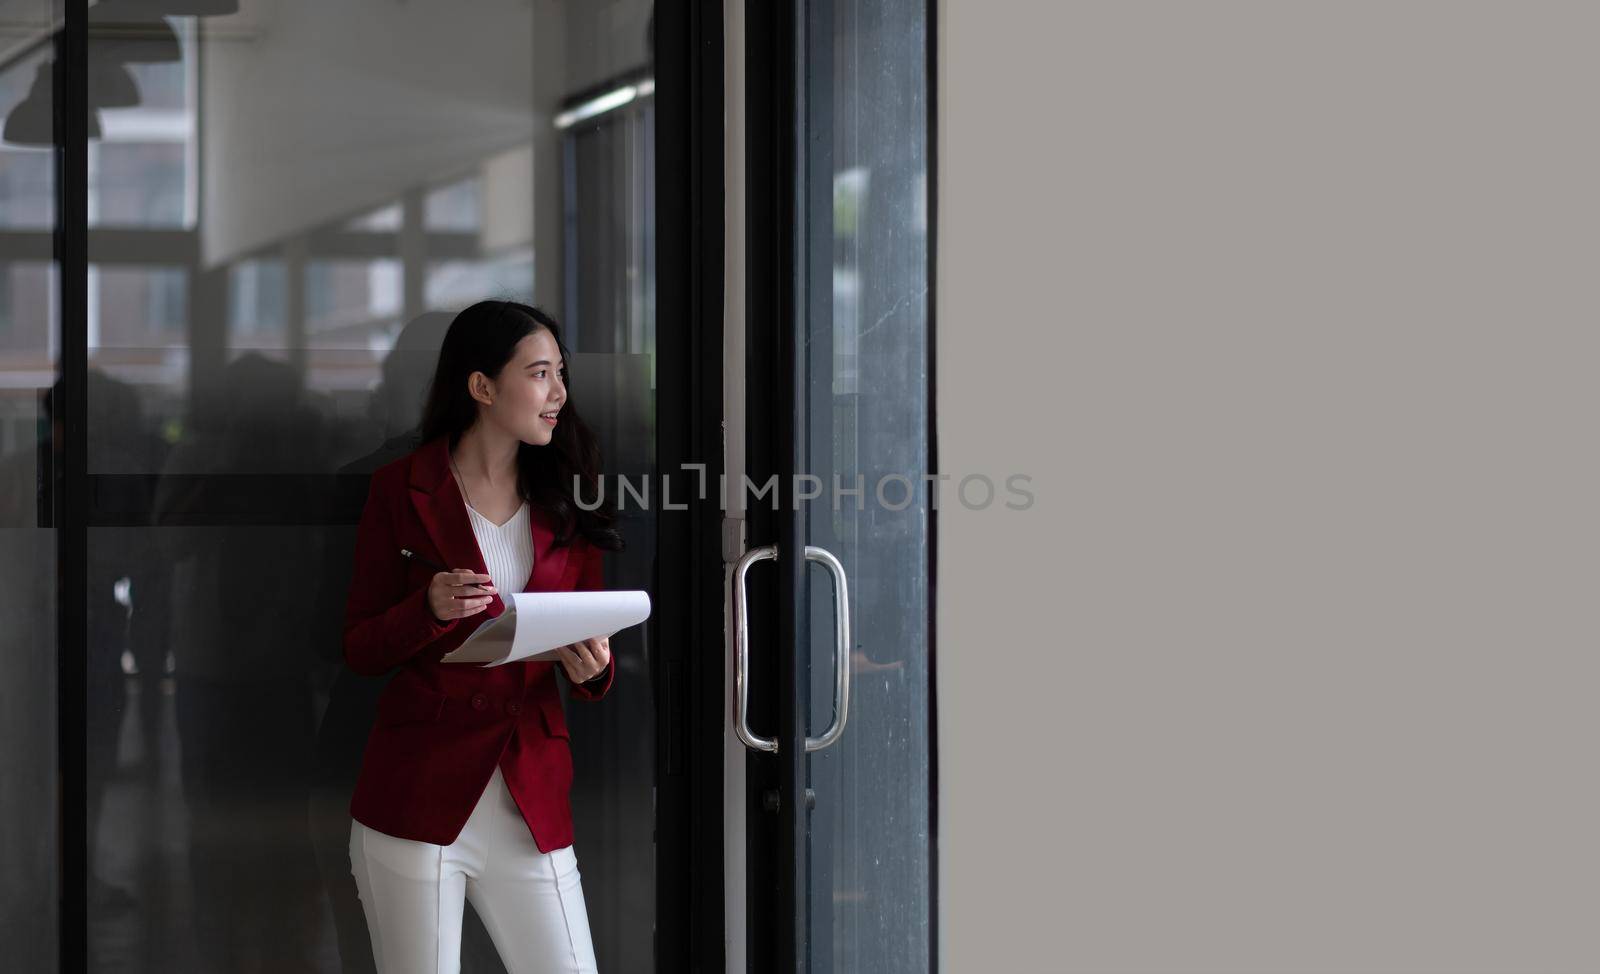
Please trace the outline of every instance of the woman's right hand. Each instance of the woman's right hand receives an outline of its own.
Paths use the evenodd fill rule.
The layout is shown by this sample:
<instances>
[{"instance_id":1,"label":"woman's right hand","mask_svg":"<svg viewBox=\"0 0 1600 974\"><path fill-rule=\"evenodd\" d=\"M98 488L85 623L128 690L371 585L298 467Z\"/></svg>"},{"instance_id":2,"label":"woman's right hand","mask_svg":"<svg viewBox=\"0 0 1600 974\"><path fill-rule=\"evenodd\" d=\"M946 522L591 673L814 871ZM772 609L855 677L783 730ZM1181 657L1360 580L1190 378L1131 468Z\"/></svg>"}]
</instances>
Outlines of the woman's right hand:
<instances>
[{"instance_id":1,"label":"woman's right hand","mask_svg":"<svg viewBox=\"0 0 1600 974\"><path fill-rule=\"evenodd\" d=\"M439 572L433 576L428 589L428 601L430 610L436 619L443 622L472 615L482 611L486 608L496 590L489 575L466 570L457 570L450 572Z\"/></svg>"}]
</instances>

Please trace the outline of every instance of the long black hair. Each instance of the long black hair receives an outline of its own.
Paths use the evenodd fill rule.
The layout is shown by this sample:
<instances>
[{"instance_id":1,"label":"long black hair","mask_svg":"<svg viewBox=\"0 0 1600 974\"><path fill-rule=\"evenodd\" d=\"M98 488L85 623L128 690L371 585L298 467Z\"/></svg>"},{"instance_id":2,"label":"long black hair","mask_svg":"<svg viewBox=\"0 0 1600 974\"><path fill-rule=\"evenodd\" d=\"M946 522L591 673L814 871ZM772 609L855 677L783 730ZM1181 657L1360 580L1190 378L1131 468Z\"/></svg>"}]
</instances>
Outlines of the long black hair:
<instances>
[{"instance_id":1,"label":"long black hair","mask_svg":"<svg viewBox=\"0 0 1600 974\"><path fill-rule=\"evenodd\" d=\"M572 358L561 336L561 326L552 316L535 306L507 301L481 301L458 313L446 332L426 400L419 429L420 444L448 435L451 451L478 418L478 404L469 393L467 379L476 370L496 380L521 340L541 328L548 330L558 346L564 365L561 371L568 396L549 445L519 444L517 453L518 493L523 499L549 513L556 523L555 546L567 545L577 533L599 548L615 551L623 549L614 501L600 490L601 453L597 437L575 409L578 399L568 378ZM598 496L601 502L592 511L579 506L573 491L575 479L586 505L593 507Z\"/></svg>"}]
</instances>

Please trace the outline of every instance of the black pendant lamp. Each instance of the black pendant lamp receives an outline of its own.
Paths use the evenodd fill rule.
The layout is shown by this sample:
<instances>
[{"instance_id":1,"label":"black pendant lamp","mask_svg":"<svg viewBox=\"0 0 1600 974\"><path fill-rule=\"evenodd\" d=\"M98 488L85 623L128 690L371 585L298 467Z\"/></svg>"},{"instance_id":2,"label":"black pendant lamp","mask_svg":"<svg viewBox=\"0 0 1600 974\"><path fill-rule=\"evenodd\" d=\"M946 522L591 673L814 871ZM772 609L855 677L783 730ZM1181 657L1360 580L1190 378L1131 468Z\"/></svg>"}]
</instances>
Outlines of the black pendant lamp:
<instances>
[{"instance_id":1,"label":"black pendant lamp","mask_svg":"<svg viewBox=\"0 0 1600 974\"><path fill-rule=\"evenodd\" d=\"M0 137L11 144L45 147L54 146L54 118L52 99L52 62L46 61L39 65L28 95L8 113ZM97 113L91 110L87 119L88 138L98 138L102 135Z\"/></svg>"},{"instance_id":2,"label":"black pendant lamp","mask_svg":"<svg viewBox=\"0 0 1600 974\"><path fill-rule=\"evenodd\" d=\"M131 71L122 63L93 57L88 67L88 101L90 109L119 108L136 106L141 102L140 92Z\"/></svg>"}]
</instances>

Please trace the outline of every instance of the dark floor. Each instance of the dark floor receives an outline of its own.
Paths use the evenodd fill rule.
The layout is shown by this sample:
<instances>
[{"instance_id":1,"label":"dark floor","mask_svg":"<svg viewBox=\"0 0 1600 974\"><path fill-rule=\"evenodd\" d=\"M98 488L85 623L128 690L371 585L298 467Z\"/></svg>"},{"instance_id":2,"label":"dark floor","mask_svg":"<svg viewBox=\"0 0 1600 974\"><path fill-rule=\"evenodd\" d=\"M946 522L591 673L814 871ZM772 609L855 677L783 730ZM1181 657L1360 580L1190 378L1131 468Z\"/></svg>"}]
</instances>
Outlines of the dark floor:
<instances>
[{"instance_id":1,"label":"dark floor","mask_svg":"<svg viewBox=\"0 0 1600 974\"><path fill-rule=\"evenodd\" d=\"M181 777L172 679L159 681L160 702L152 708L143 707L141 680L128 678L126 704L121 710L115 769L106 779L103 801L91 848L89 951L92 970L99 972L207 971L215 968L202 960L190 856L208 854L208 840L193 833ZM305 906L304 943L306 960L311 969L330 972L342 970L327 898L318 891ZM259 897L273 897L274 873L234 877ZM146 740L140 715L147 712L157 721L152 740ZM241 930L250 928L252 917L230 917ZM246 966L268 971L260 957L246 962Z\"/></svg>"}]
</instances>

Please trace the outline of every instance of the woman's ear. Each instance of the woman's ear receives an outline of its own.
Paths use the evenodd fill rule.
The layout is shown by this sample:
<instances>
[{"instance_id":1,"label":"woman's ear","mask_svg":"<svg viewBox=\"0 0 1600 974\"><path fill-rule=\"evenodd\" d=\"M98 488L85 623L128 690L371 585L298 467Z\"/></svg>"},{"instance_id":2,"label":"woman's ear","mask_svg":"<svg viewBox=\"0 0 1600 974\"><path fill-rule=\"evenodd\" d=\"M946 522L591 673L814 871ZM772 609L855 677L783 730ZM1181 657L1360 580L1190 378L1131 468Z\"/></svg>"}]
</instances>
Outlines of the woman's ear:
<instances>
[{"instance_id":1,"label":"woman's ear","mask_svg":"<svg viewBox=\"0 0 1600 974\"><path fill-rule=\"evenodd\" d=\"M493 400L493 383L482 371L474 371L468 378L469 395L475 400L486 405L491 405Z\"/></svg>"}]
</instances>

